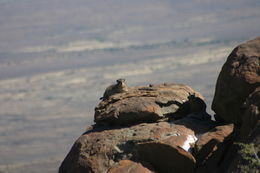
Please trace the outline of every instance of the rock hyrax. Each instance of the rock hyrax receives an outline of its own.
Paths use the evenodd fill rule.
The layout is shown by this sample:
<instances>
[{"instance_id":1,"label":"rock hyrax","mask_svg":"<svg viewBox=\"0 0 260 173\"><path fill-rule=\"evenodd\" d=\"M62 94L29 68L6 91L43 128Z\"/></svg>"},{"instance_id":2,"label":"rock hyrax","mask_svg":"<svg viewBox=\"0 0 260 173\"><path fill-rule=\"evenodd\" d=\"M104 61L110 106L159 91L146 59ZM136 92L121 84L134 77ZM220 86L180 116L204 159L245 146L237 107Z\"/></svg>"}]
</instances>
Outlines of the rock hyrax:
<instances>
[{"instance_id":1,"label":"rock hyrax","mask_svg":"<svg viewBox=\"0 0 260 173\"><path fill-rule=\"evenodd\" d=\"M206 112L206 107L207 107L204 101L200 98L195 96L195 94L191 94L188 96L190 107L190 111L193 113L197 113Z\"/></svg>"},{"instance_id":2,"label":"rock hyrax","mask_svg":"<svg viewBox=\"0 0 260 173\"><path fill-rule=\"evenodd\" d=\"M103 95L103 97L99 98L105 100L110 97L110 96L115 94L117 93L121 93L126 92L128 91L128 87L126 83L125 79L119 79L115 81L118 83L108 86L110 87L107 87Z\"/></svg>"}]
</instances>

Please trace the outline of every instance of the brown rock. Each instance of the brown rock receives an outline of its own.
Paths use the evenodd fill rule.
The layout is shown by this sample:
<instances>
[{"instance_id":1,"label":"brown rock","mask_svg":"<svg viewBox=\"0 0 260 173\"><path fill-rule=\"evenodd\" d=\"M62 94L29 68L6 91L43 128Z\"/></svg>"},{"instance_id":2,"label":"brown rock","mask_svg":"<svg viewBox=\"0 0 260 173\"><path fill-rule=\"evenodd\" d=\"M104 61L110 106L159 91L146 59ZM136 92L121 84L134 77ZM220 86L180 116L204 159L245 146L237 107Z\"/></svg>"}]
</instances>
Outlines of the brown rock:
<instances>
[{"instance_id":1,"label":"brown rock","mask_svg":"<svg viewBox=\"0 0 260 173\"><path fill-rule=\"evenodd\" d=\"M185 85L179 84L162 84L160 85L151 85L147 87L137 87L129 88L128 92L123 93L119 93L111 96L106 100L101 101L99 105L95 109L95 122L98 124L106 123L118 125L128 125L145 122L155 122L160 119L170 116L175 118L179 118L186 114L190 113L189 101L189 97L192 93L196 98L200 98L200 102L197 104L193 104L193 109L197 111L205 108L198 105L203 102L203 98L200 94L189 87ZM198 99L193 99L197 102Z\"/></svg>"},{"instance_id":2,"label":"brown rock","mask_svg":"<svg viewBox=\"0 0 260 173\"><path fill-rule=\"evenodd\" d=\"M77 140L69 153L63 162L59 170L59 173L66 173L95 172L93 173L105 172L112 169L111 167L119 169L116 165L122 160L133 160L137 162L148 162L159 172L171 172L175 170L180 170L180 172L191 172L195 166L195 159L188 151L193 147L196 140L196 137L194 133L191 129L187 128L188 124L184 125L178 125L166 122L161 122L157 123L152 123L148 124L144 123L127 128L107 129L101 126L95 126L92 130L88 131Z\"/></svg>"},{"instance_id":3,"label":"brown rock","mask_svg":"<svg viewBox=\"0 0 260 173\"><path fill-rule=\"evenodd\" d=\"M140 153L140 158L150 163L160 171L158 172L169 173L175 172L192 173L194 170L196 161L195 160L193 156L182 148L177 146L176 147L166 144L162 142L157 142L153 141L155 142L147 142L140 144L139 143L138 149L139 155Z\"/></svg>"},{"instance_id":4,"label":"brown rock","mask_svg":"<svg viewBox=\"0 0 260 173\"><path fill-rule=\"evenodd\" d=\"M222 118L227 122L234 123L239 125L241 124L243 112L241 112L241 108L249 94L253 92L260 84L260 75L259 77L260 69L259 63L260 59L260 36L255 39L247 42L236 47L229 56L220 73L217 81L215 95L213 100L212 109Z\"/></svg>"},{"instance_id":5,"label":"brown rock","mask_svg":"<svg viewBox=\"0 0 260 173\"><path fill-rule=\"evenodd\" d=\"M109 169L108 173L153 173L155 172L143 166L141 163L137 163L130 160L123 160L121 161L110 169Z\"/></svg>"},{"instance_id":6,"label":"brown rock","mask_svg":"<svg viewBox=\"0 0 260 173\"><path fill-rule=\"evenodd\" d=\"M223 147L223 143L231 134L233 130L233 124L229 124L229 125L218 126L213 129L210 131L202 135L195 144L194 153L194 155L198 163L198 165L202 165L209 160L216 150L220 150L220 147ZM216 158L219 159L221 158Z\"/></svg>"}]
</instances>

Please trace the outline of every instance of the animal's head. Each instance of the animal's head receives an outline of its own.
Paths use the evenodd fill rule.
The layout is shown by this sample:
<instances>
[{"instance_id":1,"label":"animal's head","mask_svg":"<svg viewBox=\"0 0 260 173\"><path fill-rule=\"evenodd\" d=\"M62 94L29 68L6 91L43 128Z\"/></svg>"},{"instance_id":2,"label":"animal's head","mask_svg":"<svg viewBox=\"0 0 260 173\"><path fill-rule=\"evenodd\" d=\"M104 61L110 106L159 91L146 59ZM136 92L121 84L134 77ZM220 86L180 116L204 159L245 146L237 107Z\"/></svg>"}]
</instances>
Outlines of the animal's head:
<instances>
[{"instance_id":1,"label":"animal's head","mask_svg":"<svg viewBox=\"0 0 260 173\"><path fill-rule=\"evenodd\" d=\"M117 79L116 82L119 83L124 83L125 81L125 79L121 78L119 79Z\"/></svg>"},{"instance_id":2,"label":"animal's head","mask_svg":"<svg viewBox=\"0 0 260 173\"><path fill-rule=\"evenodd\" d=\"M116 80L117 84L119 84L121 86L125 83L125 79L121 78Z\"/></svg>"},{"instance_id":3,"label":"animal's head","mask_svg":"<svg viewBox=\"0 0 260 173\"><path fill-rule=\"evenodd\" d=\"M190 100L194 100L196 98L195 93L191 93L189 92L188 100L189 99Z\"/></svg>"}]
</instances>

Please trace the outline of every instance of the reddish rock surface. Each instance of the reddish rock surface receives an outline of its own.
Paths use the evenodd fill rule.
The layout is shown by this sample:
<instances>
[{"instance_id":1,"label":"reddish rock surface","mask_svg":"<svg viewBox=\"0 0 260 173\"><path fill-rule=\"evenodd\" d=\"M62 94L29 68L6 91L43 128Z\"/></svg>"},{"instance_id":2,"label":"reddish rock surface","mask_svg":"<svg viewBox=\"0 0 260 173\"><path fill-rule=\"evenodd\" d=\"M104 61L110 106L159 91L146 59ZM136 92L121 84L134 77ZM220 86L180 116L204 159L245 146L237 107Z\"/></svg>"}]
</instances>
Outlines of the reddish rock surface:
<instances>
[{"instance_id":1,"label":"reddish rock surface","mask_svg":"<svg viewBox=\"0 0 260 173\"><path fill-rule=\"evenodd\" d=\"M149 168L144 167L141 163L137 163L130 160L123 160L121 161L110 169L109 169L108 173L156 173L153 171L149 169L151 169L153 168L147 169ZM150 165L149 166L150 168Z\"/></svg>"},{"instance_id":2,"label":"reddish rock surface","mask_svg":"<svg viewBox=\"0 0 260 173\"><path fill-rule=\"evenodd\" d=\"M70 152L65 159L62 164L59 171L60 173L69 172L82 172L82 170L96 173L108 171L109 169L122 160L126 160L144 161L152 164L155 169L172 171L177 169L192 172L195 165L195 159L187 150L193 146L196 140L194 132L182 125L176 125L166 122L161 122L159 123L146 124L146 123L137 125L127 128L123 128L106 130L101 127L96 127L80 137L75 143ZM185 167L181 168L181 163L186 165ZM180 164L172 164L173 161Z\"/></svg>"},{"instance_id":3,"label":"reddish rock surface","mask_svg":"<svg viewBox=\"0 0 260 173\"><path fill-rule=\"evenodd\" d=\"M175 143L173 146L165 144L166 143L161 142L157 142L153 141L155 142L149 142L143 143L138 146L138 150L141 159L145 160L150 163L161 172L164 173L170 173L174 172L178 169L178 172L191 173L193 172L195 167L196 161L192 155L181 147L178 146L177 147Z\"/></svg>"},{"instance_id":4,"label":"reddish rock surface","mask_svg":"<svg viewBox=\"0 0 260 173\"><path fill-rule=\"evenodd\" d=\"M190 113L191 111L202 112L206 109L204 101L202 95L191 88L185 85L179 84L162 84L160 85L151 85L147 87L134 87L130 88L128 92L113 95L108 99L100 102L100 103L95 109L95 121L97 124L102 123L107 123L119 125L127 125L145 122L155 122L160 119L167 117L175 118L179 118L184 115ZM190 99L190 95L194 95L194 99Z\"/></svg>"},{"instance_id":5,"label":"reddish rock surface","mask_svg":"<svg viewBox=\"0 0 260 173\"><path fill-rule=\"evenodd\" d=\"M221 118L230 123L241 124L243 112L241 112L241 108L249 94L253 92L260 84L260 65L259 67L260 59L260 36L255 39L242 44L235 48L229 56L220 73L217 81L215 95L213 101L212 108Z\"/></svg>"},{"instance_id":6,"label":"reddish rock surface","mask_svg":"<svg viewBox=\"0 0 260 173\"><path fill-rule=\"evenodd\" d=\"M197 161L191 153L197 140L196 134L198 134L195 129L205 129L204 133L215 125L214 121L203 120L199 120L205 123L194 123L192 127L198 126L192 129L188 128L195 119L192 117L186 117L182 120L178 120L178 123L170 122L144 123L128 127L115 127L112 129L108 126L95 125L77 140L69 153L63 162L59 170L59 173L68 173L95 172L93 173L106 172L109 170L118 171L122 169L127 169L130 163L120 162L123 160L130 160L141 163L149 163L155 169L143 168L152 171L167 173L170 173L174 170L178 170L186 173L193 172ZM136 170L143 170L140 166L133 164Z\"/></svg>"}]
</instances>

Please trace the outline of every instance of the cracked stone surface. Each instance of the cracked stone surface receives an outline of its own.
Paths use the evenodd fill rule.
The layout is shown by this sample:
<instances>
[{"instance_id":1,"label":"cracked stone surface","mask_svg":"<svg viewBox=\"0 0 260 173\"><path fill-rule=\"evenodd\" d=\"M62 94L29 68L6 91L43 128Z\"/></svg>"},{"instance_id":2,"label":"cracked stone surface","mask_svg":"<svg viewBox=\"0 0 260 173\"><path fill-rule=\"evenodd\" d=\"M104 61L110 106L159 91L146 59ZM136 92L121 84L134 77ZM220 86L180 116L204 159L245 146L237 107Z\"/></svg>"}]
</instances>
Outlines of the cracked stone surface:
<instances>
[{"instance_id":1,"label":"cracked stone surface","mask_svg":"<svg viewBox=\"0 0 260 173\"><path fill-rule=\"evenodd\" d=\"M75 143L59 169L59 173L79 172L93 172L95 173L128 170L129 166L130 168L137 171L160 172L169 173L176 169L182 172L193 172L195 167L196 161L192 153L196 142L201 133L204 133L217 125L206 112L206 105L203 100L203 96L188 86L180 84L160 84L158 85L153 85L130 88L128 92L120 93L110 96L108 99L101 101L95 109L95 120L96 124L86 131ZM154 168L143 166L141 163L148 163ZM174 160L175 164L171 164Z\"/></svg>"},{"instance_id":2,"label":"cracked stone surface","mask_svg":"<svg viewBox=\"0 0 260 173\"><path fill-rule=\"evenodd\" d=\"M181 84L161 84L159 85L154 85L139 87L134 87L130 88L128 92L116 94L112 96L106 100L100 102L100 103L95 109L95 121L97 124L102 123L108 123L118 125L127 125L145 122L155 122L161 119L170 117L176 119L188 114L193 111L196 112L203 112L206 110L206 106L203 100L204 99L202 95L191 88L185 85ZM194 95L192 99L190 99L190 95Z\"/></svg>"},{"instance_id":3,"label":"cracked stone surface","mask_svg":"<svg viewBox=\"0 0 260 173\"><path fill-rule=\"evenodd\" d=\"M173 170L178 170L186 172L192 172L196 162L194 157L189 151L193 148L197 139L193 130L187 128L188 124L184 125L180 125L168 122L161 122L157 123L143 123L129 127L109 129L104 126L95 125L92 129L88 131L77 140L69 153L63 162L60 168L60 173L67 172L93 172L97 173L101 172L105 172L122 160L131 160L137 162L147 162L153 165L155 169L163 170L165 172L170 172ZM186 165L185 167L181 167L182 163ZM173 161L179 164L172 164Z\"/></svg>"}]
</instances>

